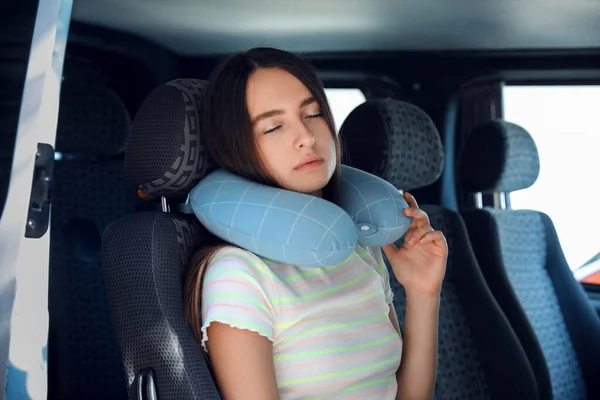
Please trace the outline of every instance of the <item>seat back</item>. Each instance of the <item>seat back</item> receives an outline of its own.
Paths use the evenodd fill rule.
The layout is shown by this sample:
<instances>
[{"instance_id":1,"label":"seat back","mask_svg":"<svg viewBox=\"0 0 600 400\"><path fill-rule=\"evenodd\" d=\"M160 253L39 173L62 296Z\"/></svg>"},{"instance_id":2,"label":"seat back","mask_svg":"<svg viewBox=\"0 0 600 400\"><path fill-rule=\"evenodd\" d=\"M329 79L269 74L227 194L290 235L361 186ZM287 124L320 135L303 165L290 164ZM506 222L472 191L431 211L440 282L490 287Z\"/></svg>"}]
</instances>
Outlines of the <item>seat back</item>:
<instances>
[{"instance_id":1,"label":"seat back","mask_svg":"<svg viewBox=\"0 0 600 400\"><path fill-rule=\"evenodd\" d=\"M149 95L134 119L127 145L125 163L128 178L144 197L163 200L163 212L151 211L128 215L111 224L102 238L102 258L108 298L123 358L130 399L153 398L150 393L156 392L161 400L172 399L220 399L219 394L202 351L184 317L182 288L189 256L210 236L201 226L193 215L180 214L173 206L172 212L167 212L168 201L179 202L207 171L207 157L200 138L200 106L205 90L205 81L180 79L160 86Z\"/></svg>"},{"instance_id":2,"label":"seat back","mask_svg":"<svg viewBox=\"0 0 600 400\"><path fill-rule=\"evenodd\" d=\"M60 108L57 130L56 149L59 156L54 169L53 199L52 204L49 279L48 396L53 399L122 399L126 398L125 384L121 357L106 297L101 262L101 234L110 222L132 212L138 198L126 182L122 158L130 123L129 114L118 96L105 86L99 74L71 74L72 67L78 69L79 64L68 64L61 91Z\"/></svg>"},{"instance_id":3,"label":"seat back","mask_svg":"<svg viewBox=\"0 0 600 400\"><path fill-rule=\"evenodd\" d=\"M583 290L577 283L564 257L552 222L547 215L533 210L516 210L487 207L483 209L464 210L463 214L475 252L491 290L506 314L524 346L541 387L548 389L543 398L571 399L600 398L600 386L597 375L600 370L600 323ZM506 193L530 187L538 177L540 164L536 146L530 135L521 126L497 120L482 125L469 135L459 161L459 174L462 187L470 193Z\"/></svg>"},{"instance_id":4,"label":"seat back","mask_svg":"<svg viewBox=\"0 0 600 400\"><path fill-rule=\"evenodd\" d=\"M422 205L428 214L433 228L443 231L448 243L449 254L445 279L442 287L439 320L438 374L435 390L435 399L538 399L538 390L534 376L522 347L504 315L487 287L471 248L464 223L456 212L437 206ZM426 186L436 181L441 174L443 163L442 145L435 125L425 112L413 105L398 101L387 99L368 101L352 112L344 123L340 133L349 157L348 164L375 174L387 180L400 189L409 190ZM403 287L397 282L388 262L394 295L394 302L402 331L405 318L405 295Z\"/></svg>"}]
</instances>

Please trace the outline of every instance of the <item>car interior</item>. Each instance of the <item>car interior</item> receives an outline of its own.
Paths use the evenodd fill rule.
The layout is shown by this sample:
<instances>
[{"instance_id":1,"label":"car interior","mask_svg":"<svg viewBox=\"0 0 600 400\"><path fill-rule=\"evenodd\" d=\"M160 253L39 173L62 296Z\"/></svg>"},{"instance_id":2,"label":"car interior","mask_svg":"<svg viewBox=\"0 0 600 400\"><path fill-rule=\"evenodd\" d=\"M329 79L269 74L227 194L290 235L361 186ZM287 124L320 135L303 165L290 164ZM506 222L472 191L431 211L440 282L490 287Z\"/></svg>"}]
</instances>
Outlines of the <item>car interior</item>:
<instances>
[{"instance_id":1,"label":"car interior","mask_svg":"<svg viewBox=\"0 0 600 400\"><path fill-rule=\"evenodd\" d=\"M600 102L600 2L554 0L542 3L532 0L496 2L378 0L372 1L259 1L73 0L62 72L54 155L48 225L49 254L35 256L48 266L48 314L47 357L47 399L221 399L210 365L183 316L182 284L188 259L209 235L186 205L186 196L206 173L208 159L198 123L209 74L217 63L231 53L265 45L299 53L314 65L326 89L343 148L343 163L383 178L399 190L410 191L448 241L449 255L440 304L438 369L434 399L600 399L600 244L594 230L600 220L597 204L600 136L593 112ZM43 1L7 1L0 11L0 215L7 196L33 32ZM391 279L401 331L404 318L404 288Z\"/></svg>"}]
</instances>

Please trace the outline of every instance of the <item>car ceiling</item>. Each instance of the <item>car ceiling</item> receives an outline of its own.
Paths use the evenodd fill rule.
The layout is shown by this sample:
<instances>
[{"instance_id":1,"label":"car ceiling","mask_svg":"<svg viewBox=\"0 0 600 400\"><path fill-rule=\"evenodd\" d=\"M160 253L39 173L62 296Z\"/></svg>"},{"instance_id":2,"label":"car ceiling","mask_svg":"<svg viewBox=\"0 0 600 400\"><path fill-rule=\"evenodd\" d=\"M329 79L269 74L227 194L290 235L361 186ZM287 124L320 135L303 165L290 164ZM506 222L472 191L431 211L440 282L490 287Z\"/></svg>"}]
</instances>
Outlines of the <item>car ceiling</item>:
<instances>
[{"instance_id":1,"label":"car ceiling","mask_svg":"<svg viewBox=\"0 0 600 400\"><path fill-rule=\"evenodd\" d=\"M461 51L579 49L600 49L600 1L594 0L306 0L298 1L278 0L75 0L72 17L75 21L131 33L159 44L181 55L198 55L227 53L257 46L273 46L302 52L421 51Z\"/></svg>"}]
</instances>

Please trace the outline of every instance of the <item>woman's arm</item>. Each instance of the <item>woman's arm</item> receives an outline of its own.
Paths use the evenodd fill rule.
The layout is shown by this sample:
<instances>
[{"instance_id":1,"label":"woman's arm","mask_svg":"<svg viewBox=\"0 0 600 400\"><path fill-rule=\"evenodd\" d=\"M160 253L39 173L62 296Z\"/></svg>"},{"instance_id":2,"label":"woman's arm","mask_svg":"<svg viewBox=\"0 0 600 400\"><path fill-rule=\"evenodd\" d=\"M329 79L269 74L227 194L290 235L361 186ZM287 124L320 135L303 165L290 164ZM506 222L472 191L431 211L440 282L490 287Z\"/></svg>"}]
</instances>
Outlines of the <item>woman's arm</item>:
<instances>
[{"instance_id":1,"label":"woman's arm","mask_svg":"<svg viewBox=\"0 0 600 400\"><path fill-rule=\"evenodd\" d=\"M406 292L406 315L403 342L403 346L401 363L396 375L398 385L397 400L424 399L433 399L437 368L438 319L439 301L439 296L425 295L418 292ZM394 327L399 331L395 310L391 305L390 318Z\"/></svg>"},{"instance_id":2,"label":"woman's arm","mask_svg":"<svg viewBox=\"0 0 600 400\"><path fill-rule=\"evenodd\" d=\"M274 367L272 344L270 340L252 331L234 328L226 324L213 321L207 329L208 337L207 345L208 353L222 398L226 400L279 400Z\"/></svg>"},{"instance_id":3,"label":"woman's arm","mask_svg":"<svg viewBox=\"0 0 600 400\"><path fill-rule=\"evenodd\" d=\"M410 207L404 210L406 215L414 219L405 235L402 245L398 249L393 243L382 247L399 283L403 285L406 295L406 312L402 358L400 366L397 372L398 390L396 399L406 400L417 399L429 399L433 397L435 386L437 367L437 350L438 320L442 283L445 275L448 247L443 233L432 229L427 214L419 208L413 196L405 192L404 197Z\"/></svg>"}]
</instances>

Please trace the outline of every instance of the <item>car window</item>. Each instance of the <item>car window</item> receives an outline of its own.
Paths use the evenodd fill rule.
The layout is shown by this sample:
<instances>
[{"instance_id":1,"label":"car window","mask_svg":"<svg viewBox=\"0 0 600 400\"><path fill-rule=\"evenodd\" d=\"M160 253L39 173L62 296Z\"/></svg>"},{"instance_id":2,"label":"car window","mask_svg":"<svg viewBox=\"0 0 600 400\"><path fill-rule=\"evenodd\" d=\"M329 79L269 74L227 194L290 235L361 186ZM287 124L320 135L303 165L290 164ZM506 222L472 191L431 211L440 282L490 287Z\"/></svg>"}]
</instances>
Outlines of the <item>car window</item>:
<instances>
[{"instance_id":1,"label":"car window","mask_svg":"<svg viewBox=\"0 0 600 400\"><path fill-rule=\"evenodd\" d=\"M365 102L366 98L361 90L356 88L341 88L343 89L334 88L332 89L325 89L326 94L333 116L334 121L338 132L346 118L357 106Z\"/></svg>"},{"instance_id":2,"label":"car window","mask_svg":"<svg viewBox=\"0 0 600 400\"><path fill-rule=\"evenodd\" d=\"M504 89L504 115L506 120L524 127L532 136L538 148L541 166L539 178L532 187L511 194L511 205L513 209L535 209L548 214L553 220L565 255L571 269L574 270L590 262L600 252L600 239L595 232L596 227L600 225L600 210L598 206L598 174L600 170L600 158L598 154L600 147L600 124L597 117L600 100L600 86L514 86L507 85Z\"/></svg>"}]
</instances>

